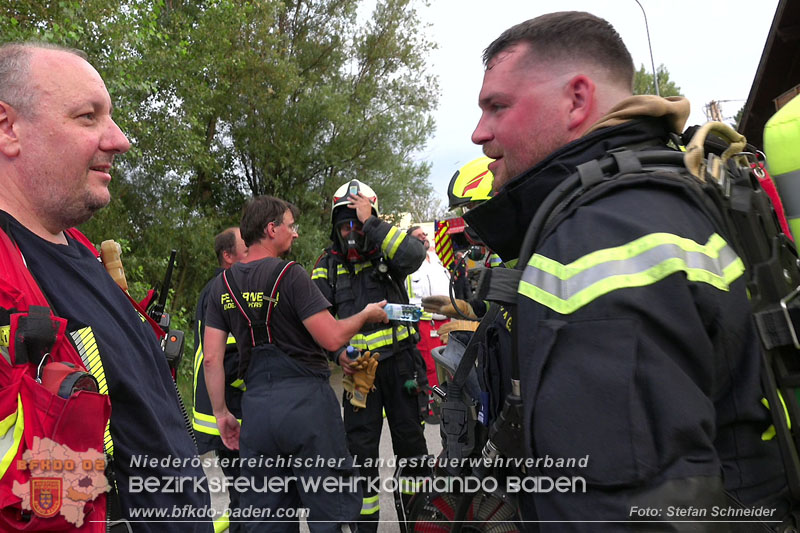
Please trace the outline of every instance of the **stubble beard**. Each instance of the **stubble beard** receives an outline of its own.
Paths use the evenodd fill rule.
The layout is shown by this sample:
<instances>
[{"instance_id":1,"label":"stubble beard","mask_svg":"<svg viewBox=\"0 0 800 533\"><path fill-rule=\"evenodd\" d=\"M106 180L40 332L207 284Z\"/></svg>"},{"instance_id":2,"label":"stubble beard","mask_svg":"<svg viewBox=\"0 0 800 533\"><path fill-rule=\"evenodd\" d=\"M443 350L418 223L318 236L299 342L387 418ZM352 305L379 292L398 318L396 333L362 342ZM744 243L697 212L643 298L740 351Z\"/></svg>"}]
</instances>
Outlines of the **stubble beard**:
<instances>
[{"instance_id":1,"label":"stubble beard","mask_svg":"<svg viewBox=\"0 0 800 533\"><path fill-rule=\"evenodd\" d=\"M495 185L495 191L522 174L527 172L538 165L547 158L554 152L570 142L565 136L561 136L554 134L547 135L539 135L530 139L529 144L532 148L526 161L520 161L512 157L511 160L504 158L504 172L501 177L499 186Z\"/></svg>"},{"instance_id":2,"label":"stubble beard","mask_svg":"<svg viewBox=\"0 0 800 533\"><path fill-rule=\"evenodd\" d=\"M38 190L40 194L38 205L38 214L43 220L47 220L60 231L72 227L77 226L87 221L98 211L108 205L111 196L106 188L105 194L98 194L87 188L87 178L74 190L60 190L49 186L46 179L35 179L32 184L34 191Z\"/></svg>"}]
</instances>

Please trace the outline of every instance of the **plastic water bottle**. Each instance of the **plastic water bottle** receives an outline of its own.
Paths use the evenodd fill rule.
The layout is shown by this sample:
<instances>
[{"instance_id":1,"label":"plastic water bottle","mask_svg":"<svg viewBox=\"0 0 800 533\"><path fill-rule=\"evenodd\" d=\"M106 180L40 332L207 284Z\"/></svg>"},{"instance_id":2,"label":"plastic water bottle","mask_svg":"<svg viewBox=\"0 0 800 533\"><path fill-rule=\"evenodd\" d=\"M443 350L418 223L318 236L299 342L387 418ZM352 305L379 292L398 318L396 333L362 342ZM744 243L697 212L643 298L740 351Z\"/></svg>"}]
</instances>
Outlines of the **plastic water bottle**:
<instances>
[{"instance_id":1,"label":"plastic water bottle","mask_svg":"<svg viewBox=\"0 0 800 533\"><path fill-rule=\"evenodd\" d=\"M384 311L387 313L389 320L393 320L411 322L419 321L422 315L421 309L416 306L408 304L401 304L389 303L384 307Z\"/></svg>"},{"instance_id":2,"label":"plastic water bottle","mask_svg":"<svg viewBox=\"0 0 800 533\"><path fill-rule=\"evenodd\" d=\"M347 356L350 360L354 360L358 358L361 354L360 350L359 350L353 346L347 346L346 351Z\"/></svg>"}]
</instances>

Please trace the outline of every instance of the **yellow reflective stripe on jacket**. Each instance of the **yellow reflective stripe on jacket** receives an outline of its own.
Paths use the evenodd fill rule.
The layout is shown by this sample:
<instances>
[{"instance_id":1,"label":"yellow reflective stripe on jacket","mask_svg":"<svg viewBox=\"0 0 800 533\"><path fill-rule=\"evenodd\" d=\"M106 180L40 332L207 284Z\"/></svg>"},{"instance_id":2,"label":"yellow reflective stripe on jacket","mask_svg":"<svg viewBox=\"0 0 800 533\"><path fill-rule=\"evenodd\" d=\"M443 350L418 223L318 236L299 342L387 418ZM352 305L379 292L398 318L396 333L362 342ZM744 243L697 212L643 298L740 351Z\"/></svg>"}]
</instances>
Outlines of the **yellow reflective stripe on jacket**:
<instances>
[{"instance_id":1,"label":"yellow reflective stripe on jacket","mask_svg":"<svg viewBox=\"0 0 800 533\"><path fill-rule=\"evenodd\" d=\"M392 259L396 253L400 245L406 236L406 233L393 226L392 226L381 244L381 249L387 259Z\"/></svg>"},{"instance_id":2,"label":"yellow reflective stripe on jacket","mask_svg":"<svg viewBox=\"0 0 800 533\"><path fill-rule=\"evenodd\" d=\"M230 518L228 514L223 514L214 520L214 533L222 533L229 530L230 524Z\"/></svg>"},{"instance_id":3,"label":"yellow reflective stripe on jacket","mask_svg":"<svg viewBox=\"0 0 800 533\"><path fill-rule=\"evenodd\" d=\"M88 326L72 332L70 334L84 365L89 372L98 382L98 393L108 395L108 388L102 362L96 340L91 327ZM110 419L106 426L104 434L104 452L113 457L114 446L110 431Z\"/></svg>"},{"instance_id":4,"label":"yellow reflective stripe on jacket","mask_svg":"<svg viewBox=\"0 0 800 533\"><path fill-rule=\"evenodd\" d=\"M203 335L201 330L202 324L199 320L197 324L198 336L198 342L197 344L193 362L193 386L192 390L193 398L193 404L196 404L197 384L199 372L204 356L202 341Z\"/></svg>"},{"instance_id":5,"label":"yellow reflective stripe on jacket","mask_svg":"<svg viewBox=\"0 0 800 533\"><path fill-rule=\"evenodd\" d=\"M196 401L197 383L200 369L204 359L204 355L202 343L202 335L198 335L198 345L195 354L193 365L193 392L194 404ZM242 379L236 379L230 383L230 386L244 391L246 388ZM235 337L229 332L226 342L227 346L236 343ZM198 331L201 327L201 325L198 321Z\"/></svg>"},{"instance_id":6,"label":"yellow reflective stripe on jacket","mask_svg":"<svg viewBox=\"0 0 800 533\"><path fill-rule=\"evenodd\" d=\"M367 350L372 350L393 344L392 328L386 328L367 334L358 333L351 339L349 344L362 351ZM398 342L407 338L415 331L413 329L402 325L397 327L396 338Z\"/></svg>"},{"instance_id":7,"label":"yellow reflective stripe on jacket","mask_svg":"<svg viewBox=\"0 0 800 533\"><path fill-rule=\"evenodd\" d=\"M0 326L0 347L6 347L10 346L10 325L6 325L4 326Z\"/></svg>"},{"instance_id":8,"label":"yellow reflective stripe on jacket","mask_svg":"<svg viewBox=\"0 0 800 533\"><path fill-rule=\"evenodd\" d=\"M621 246L595 251L567 265L562 264L538 254L531 257L520 282L517 292L561 314L569 314L590 303L601 296L620 289L645 286L655 283L677 272L684 272L689 280L706 283L724 291L729 290L729 285L744 273L744 266L741 260L720 235L714 233L705 245L669 233L653 233Z\"/></svg>"},{"instance_id":9,"label":"yellow reflective stripe on jacket","mask_svg":"<svg viewBox=\"0 0 800 533\"><path fill-rule=\"evenodd\" d=\"M406 285L407 293L410 299L412 299L416 296L413 289L412 276L410 275L406 277Z\"/></svg>"},{"instance_id":10,"label":"yellow reflective stripe on jacket","mask_svg":"<svg viewBox=\"0 0 800 533\"><path fill-rule=\"evenodd\" d=\"M411 495L415 494L420 491L423 484L422 480L418 482L412 479L406 478L401 477L399 481L399 489L402 494Z\"/></svg>"},{"instance_id":11,"label":"yellow reflective stripe on jacket","mask_svg":"<svg viewBox=\"0 0 800 533\"><path fill-rule=\"evenodd\" d=\"M320 279L328 280L329 279L327 267L317 267L312 271L311 280ZM371 262L364 262L352 264L354 274L358 274L362 271L373 266ZM342 264L336 264L336 275L349 275L350 273L347 268Z\"/></svg>"},{"instance_id":12,"label":"yellow reflective stripe on jacket","mask_svg":"<svg viewBox=\"0 0 800 533\"><path fill-rule=\"evenodd\" d=\"M201 413L193 409L193 414L192 425L195 430L203 433L220 436L216 418L212 415ZM237 418L237 419L241 425L242 420Z\"/></svg>"},{"instance_id":13,"label":"yellow reflective stripe on jacket","mask_svg":"<svg viewBox=\"0 0 800 533\"><path fill-rule=\"evenodd\" d=\"M11 465L13 460L17 453L22 440L24 429L24 413L21 395L18 394L17 410L13 412L0 422L0 479L4 476Z\"/></svg>"},{"instance_id":14,"label":"yellow reflective stripe on jacket","mask_svg":"<svg viewBox=\"0 0 800 533\"><path fill-rule=\"evenodd\" d=\"M362 501L362 508L360 514L363 515L370 515L375 513L380 510L379 497L378 493L376 495L368 497L364 497Z\"/></svg>"},{"instance_id":15,"label":"yellow reflective stripe on jacket","mask_svg":"<svg viewBox=\"0 0 800 533\"><path fill-rule=\"evenodd\" d=\"M220 434L215 417L201 413L193 409L192 425L195 431L211 435L219 436Z\"/></svg>"},{"instance_id":16,"label":"yellow reflective stripe on jacket","mask_svg":"<svg viewBox=\"0 0 800 533\"><path fill-rule=\"evenodd\" d=\"M352 264L354 274L358 275L364 270L373 266L371 262L361 262ZM347 268L342 264L337 264L337 276L342 275L349 275L350 273Z\"/></svg>"},{"instance_id":17,"label":"yellow reflective stripe on jacket","mask_svg":"<svg viewBox=\"0 0 800 533\"><path fill-rule=\"evenodd\" d=\"M787 427L791 430L792 426L791 419L784 399L781 391L779 389L777 392L779 400L781 403L783 410L787 423ZM771 440L775 437L776 433L774 424L771 424L762 434L761 439L765 441ZM769 403L766 398L762 398L761 403L768 409L770 409Z\"/></svg>"}]
</instances>

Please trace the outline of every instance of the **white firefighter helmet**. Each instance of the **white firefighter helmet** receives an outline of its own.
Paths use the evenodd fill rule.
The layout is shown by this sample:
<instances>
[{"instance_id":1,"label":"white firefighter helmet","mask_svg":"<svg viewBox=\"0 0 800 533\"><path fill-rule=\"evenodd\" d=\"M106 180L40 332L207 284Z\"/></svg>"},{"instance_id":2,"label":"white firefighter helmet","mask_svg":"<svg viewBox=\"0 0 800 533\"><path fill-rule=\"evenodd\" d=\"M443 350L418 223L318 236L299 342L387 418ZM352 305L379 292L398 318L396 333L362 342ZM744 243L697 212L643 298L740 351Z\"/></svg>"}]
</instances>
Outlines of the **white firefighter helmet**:
<instances>
[{"instance_id":1,"label":"white firefighter helmet","mask_svg":"<svg viewBox=\"0 0 800 533\"><path fill-rule=\"evenodd\" d=\"M339 187L334 194L332 202L331 215L332 220L337 207L350 205L349 198L350 194L356 194L360 193L364 196L371 202L373 211L375 216L379 216L378 202L378 198L372 188L359 180L353 179Z\"/></svg>"}]
</instances>

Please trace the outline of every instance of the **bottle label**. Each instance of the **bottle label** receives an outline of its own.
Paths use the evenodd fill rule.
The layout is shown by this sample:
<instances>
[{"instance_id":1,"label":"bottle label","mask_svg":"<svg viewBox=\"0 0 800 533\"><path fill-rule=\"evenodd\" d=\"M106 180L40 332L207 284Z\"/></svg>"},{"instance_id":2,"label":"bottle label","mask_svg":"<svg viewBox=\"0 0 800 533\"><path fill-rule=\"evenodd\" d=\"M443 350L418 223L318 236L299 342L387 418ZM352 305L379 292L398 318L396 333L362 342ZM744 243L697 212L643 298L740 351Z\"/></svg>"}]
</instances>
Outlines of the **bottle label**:
<instances>
[{"instance_id":1,"label":"bottle label","mask_svg":"<svg viewBox=\"0 0 800 533\"><path fill-rule=\"evenodd\" d=\"M390 320L404 321L411 322L415 322L420 319L422 312L418 307L408 304L399 304L389 303L384 308Z\"/></svg>"}]
</instances>

